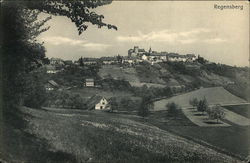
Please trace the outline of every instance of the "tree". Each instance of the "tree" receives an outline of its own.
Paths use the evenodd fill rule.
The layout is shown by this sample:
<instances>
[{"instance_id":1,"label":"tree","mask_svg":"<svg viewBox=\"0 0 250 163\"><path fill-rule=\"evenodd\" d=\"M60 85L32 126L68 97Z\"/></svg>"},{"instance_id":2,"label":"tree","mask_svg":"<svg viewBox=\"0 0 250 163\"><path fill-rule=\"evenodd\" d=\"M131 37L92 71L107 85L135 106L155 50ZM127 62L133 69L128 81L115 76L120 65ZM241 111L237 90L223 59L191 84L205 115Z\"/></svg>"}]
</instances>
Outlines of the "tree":
<instances>
[{"instance_id":1,"label":"tree","mask_svg":"<svg viewBox=\"0 0 250 163\"><path fill-rule=\"evenodd\" d=\"M169 115L176 118L177 117L179 112L179 108L178 105L173 102L169 103L166 105L166 106L168 114Z\"/></svg>"},{"instance_id":2,"label":"tree","mask_svg":"<svg viewBox=\"0 0 250 163\"><path fill-rule=\"evenodd\" d=\"M204 114L204 113L208 108L208 104L206 99L204 96L203 100L200 100L197 106L197 111L203 112L201 113Z\"/></svg>"},{"instance_id":3,"label":"tree","mask_svg":"<svg viewBox=\"0 0 250 163\"><path fill-rule=\"evenodd\" d=\"M142 97L142 99L141 104L138 111L138 115L144 117L148 116L149 114L149 112L152 108L153 110L153 104L151 100L151 96L146 96L148 95Z\"/></svg>"},{"instance_id":4,"label":"tree","mask_svg":"<svg viewBox=\"0 0 250 163\"><path fill-rule=\"evenodd\" d=\"M23 105L30 107L37 108L41 108L41 106L43 106L47 100L47 94L44 86L46 82L43 75L45 75L40 71L42 70L38 70L36 71L32 71L32 73L27 74L22 78L24 79L23 82L24 88L21 99L23 99L20 101L23 101Z\"/></svg>"},{"instance_id":5,"label":"tree","mask_svg":"<svg viewBox=\"0 0 250 163\"><path fill-rule=\"evenodd\" d=\"M79 60L79 64L82 68L84 65L82 56Z\"/></svg>"},{"instance_id":6,"label":"tree","mask_svg":"<svg viewBox=\"0 0 250 163\"><path fill-rule=\"evenodd\" d=\"M213 107L208 109L207 112L209 116L210 119L216 119L218 124L219 120L221 120L225 117L225 113L221 106L219 105L217 105Z\"/></svg>"},{"instance_id":7,"label":"tree","mask_svg":"<svg viewBox=\"0 0 250 163\"><path fill-rule=\"evenodd\" d=\"M190 105L194 106L192 107L197 107L199 103L198 99L197 98L193 98L193 99L189 101Z\"/></svg>"},{"instance_id":8,"label":"tree","mask_svg":"<svg viewBox=\"0 0 250 163\"><path fill-rule=\"evenodd\" d=\"M201 57L199 54L197 59L196 59L198 63L203 64L207 63L207 60L202 57Z\"/></svg>"},{"instance_id":9,"label":"tree","mask_svg":"<svg viewBox=\"0 0 250 163\"><path fill-rule=\"evenodd\" d=\"M1 54L3 54L0 61L3 69L1 79L3 79L3 91L5 104L19 104L20 100L20 95L22 94L23 88L21 88L22 74L30 72L40 64L42 59L45 57L45 49L42 43L37 43L36 37L41 33L49 29L49 27L43 28L44 24L52 17L45 18L47 19L40 21L36 20L40 12L44 12L53 15L65 16L71 20L75 25L80 35L81 33L87 29L88 23L95 25L99 28L106 26L109 29L118 29L113 25L102 22L104 17L105 16L95 13L92 9L111 3L111 0L103 0L91 1L93 0L79 1L57 0L53 1L49 0L33 1L16 1L18 0L10 1L6 0L1 3L1 22L3 37L1 40L3 40L1 48Z\"/></svg>"}]
</instances>

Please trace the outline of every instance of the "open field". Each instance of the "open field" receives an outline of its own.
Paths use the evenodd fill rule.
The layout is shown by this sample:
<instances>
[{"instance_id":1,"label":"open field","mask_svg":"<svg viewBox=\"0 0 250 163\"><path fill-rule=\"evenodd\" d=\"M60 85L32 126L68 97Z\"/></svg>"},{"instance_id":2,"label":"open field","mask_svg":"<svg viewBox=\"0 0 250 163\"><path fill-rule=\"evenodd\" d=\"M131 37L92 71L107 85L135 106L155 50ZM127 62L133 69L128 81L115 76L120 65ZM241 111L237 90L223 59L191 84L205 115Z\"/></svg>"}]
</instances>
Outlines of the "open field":
<instances>
[{"instance_id":1,"label":"open field","mask_svg":"<svg viewBox=\"0 0 250 163\"><path fill-rule=\"evenodd\" d=\"M230 106L225 106L223 107L231 111L241 115L245 117L250 118L250 105L234 105Z\"/></svg>"},{"instance_id":2,"label":"open field","mask_svg":"<svg viewBox=\"0 0 250 163\"><path fill-rule=\"evenodd\" d=\"M231 122L232 123L233 123L240 126L250 126L250 119L247 118L239 114L233 112L227 109L223 108L223 109L225 113L225 117L224 119Z\"/></svg>"},{"instance_id":3,"label":"open field","mask_svg":"<svg viewBox=\"0 0 250 163\"><path fill-rule=\"evenodd\" d=\"M202 114L202 112L198 112L196 109L192 108L186 108L182 109L183 112L186 117L195 124L202 127L224 127L229 126L231 125L225 122L221 121L218 123L217 124L214 120L210 120L207 114L206 113ZM228 114L225 115L228 116Z\"/></svg>"},{"instance_id":4,"label":"open field","mask_svg":"<svg viewBox=\"0 0 250 163\"><path fill-rule=\"evenodd\" d=\"M140 83L138 76L137 78L137 73L134 68L120 68L119 66L115 65L108 65L104 66L99 70L98 75L103 78L107 78L108 76L112 76L112 78L117 79L123 79L130 82Z\"/></svg>"},{"instance_id":5,"label":"open field","mask_svg":"<svg viewBox=\"0 0 250 163\"><path fill-rule=\"evenodd\" d=\"M155 107L155 111L161 110L165 110L167 108L165 107L167 103L174 102L183 108L187 108L192 107L189 103L190 100L194 98L196 98L199 100L203 99L205 97L210 105L213 105L218 104L222 105L243 104L247 103L246 101L232 94L227 91L222 87L213 87L209 88L203 88L190 92L176 96L170 98L157 101L154 103Z\"/></svg>"},{"instance_id":6,"label":"open field","mask_svg":"<svg viewBox=\"0 0 250 163\"><path fill-rule=\"evenodd\" d=\"M241 127L230 122L230 126L224 127L200 127L191 122L185 115L180 113L176 118L172 118L168 116L167 111L159 111L157 112L152 112L147 122L164 130L168 131L196 142L210 147L234 156L244 159L250 154L250 142L248 138L250 133L250 127Z\"/></svg>"},{"instance_id":7,"label":"open field","mask_svg":"<svg viewBox=\"0 0 250 163\"><path fill-rule=\"evenodd\" d=\"M166 130L161 129L149 123L150 119L143 119L135 115L124 115L92 111L80 111L70 110L61 112L59 111L39 110L23 107L22 111L30 116L25 117L28 122L28 127L27 131L47 141L50 146L51 151L60 151L75 155L77 161L108 162L231 162L240 162L240 161L199 144L171 133Z\"/></svg>"},{"instance_id":8,"label":"open field","mask_svg":"<svg viewBox=\"0 0 250 163\"><path fill-rule=\"evenodd\" d=\"M121 96L119 97L132 96L131 93L130 93L123 91L108 91L97 88L76 88L78 89L73 89L69 91L71 92L80 94L83 98L88 98L93 96L94 95L98 95L103 96L107 98Z\"/></svg>"},{"instance_id":9,"label":"open field","mask_svg":"<svg viewBox=\"0 0 250 163\"><path fill-rule=\"evenodd\" d=\"M163 88L167 86L167 85L163 83L165 82L157 78L158 77L153 77L149 75L148 77L145 77L147 80L144 79L144 80L140 78L145 78L141 76L140 76L136 70L136 69L132 67L128 68L122 68L116 65L105 65L99 70L98 75L103 78L106 78L110 76L115 79L123 79L127 81L132 85L130 86L138 87L142 87L143 85L147 85L148 87L152 87ZM154 78L152 79L151 79L151 83L148 79L148 78ZM156 78L158 79L154 79ZM155 81L156 80L158 81ZM158 82L159 81L161 82Z\"/></svg>"}]
</instances>

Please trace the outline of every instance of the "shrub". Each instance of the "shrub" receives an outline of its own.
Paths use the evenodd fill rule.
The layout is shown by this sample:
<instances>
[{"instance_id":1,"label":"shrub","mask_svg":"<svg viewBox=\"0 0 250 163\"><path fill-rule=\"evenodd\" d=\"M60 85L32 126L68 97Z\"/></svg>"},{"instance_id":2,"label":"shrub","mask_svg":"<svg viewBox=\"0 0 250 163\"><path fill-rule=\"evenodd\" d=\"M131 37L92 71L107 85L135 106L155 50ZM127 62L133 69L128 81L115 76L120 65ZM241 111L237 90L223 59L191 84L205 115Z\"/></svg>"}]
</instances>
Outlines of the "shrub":
<instances>
[{"instance_id":1,"label":"shrub","mask_svg":"<svg viewBox=\"0 0 250 163\"><path fill-rule=\"evenodd\" d=\"M206 99L204 96L204 99L199 101L198 105L197 106L197 111L199 111L203 113L204 115L204 113L208 108L208 104Z\"/></svg>"},{"instance_id":2,"label":"shrub","mask_svg":"<svg viewBox=\"0 0 250 163\"><path fill-rule=\"evenodd\" d=\"M223 119L225 117L225 113L221 106L219 105L217 105L213 107L208 109L207 112L209 116L209 118L214 120L215 119L216 119L218 124L219 120Z\"/></svg>"},{"instance_id":3,"label":"shrub","mask_svg":"<svg viewBox=\"0 0 250 163\"><path fill-rule=\"evenodd\" d=\"M190 105L194 106L192 107L197 107L199 103L198 99L197 98L193 98L193 99L189 101Z\"/></svg>"},{"instance_id":4,"label":"shrub","mask_svg":"<svg viewBox=\"0 0 250 163\"><path fill-rule=\"evenodd\" d=\"M173 102L172 103L168 103L166 106L168 114L169 115L176 118L178 115L180 109L179 109L178 105Z\"/></svg>"},{"instance_id":5,"label":"shrub","mask_svg":"<svg viewBox=\"0 0 250 163\"><path fill-rule=\"evenodd\" d=\"M153 107L153 104L151 100L151 97L149 96L146 96L142 97L142 99L141 104L138 111L138 115L144 117L148 116L149 114L149 109L150 111Z\"/></svg>"}]
</instances>

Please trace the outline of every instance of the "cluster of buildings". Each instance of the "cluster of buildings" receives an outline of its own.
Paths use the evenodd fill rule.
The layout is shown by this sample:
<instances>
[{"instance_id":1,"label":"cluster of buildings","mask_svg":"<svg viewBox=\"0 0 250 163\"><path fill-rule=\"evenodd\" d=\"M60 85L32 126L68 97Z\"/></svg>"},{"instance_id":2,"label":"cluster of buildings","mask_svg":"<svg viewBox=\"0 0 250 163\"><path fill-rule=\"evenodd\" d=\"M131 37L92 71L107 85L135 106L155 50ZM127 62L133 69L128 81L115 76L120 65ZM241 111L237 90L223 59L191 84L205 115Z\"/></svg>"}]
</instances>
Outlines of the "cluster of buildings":
<instances>
[{"instance_id":1,"label":"cluster of buildings","mask_svg":"<svg viewBox=\"0 0 250 163\"><path fill-rule=\"evenodd\" d=\"M179 55L181 54L175 53L162 52L152 51L151 47L147 52L145 49L141 49L137 46L134 46L134 48L128 50L128 58L135 58L140 61L147 61L153 64L154 63L170 61L171 62L193 62L195 59L196 61L196 56L193 54Z\"/></svg>"},{"instance_id":2,"label":"cluster of buildings","mask_svg":"<svg viewBox=\"0 0 250 163\"><path fill-rule=\"evenodd\" d=\"M152 64L156 63L169 61L172 62L192 62L196 60L196 56L193 54L179 55L181 54L175 53L162 52L152 51L151 47L147 52L145 49L141 49L137 46L134 46L134 48L128 50L128 55L126 56L120 56L108 57L92 58L88 57L82 58L77 61L73 62L72 60L65 60L65 61L59 58L51 58L50 61L50 65L46 68L48 69L47 73L57 73L60 68L57 67L66 67L71 65L73 64L78 65L82 64L80 62L84 65L101 64L107 65L120 63L124 64L128 63L129 64L133 64L142 62L146 61Z\"/></svg>"},{"instance_id":3,"label":"cluster of buildings","mask_svg":"<svg viewBox=\"0 0 250 163\"><path fill-rule=\"evenodd\" d=\"M128 55L126 56L105 57L97 58L82 58L83 64L88 65L95 64L99 63L104 64L129 63L130 64L139 63L144 61L149 62L152 64L156 63L169 61L172 62L192 62L196 60L196 55L192 54L181 55L177 53L173 53L163 52L152 51L151 47L147 52L145 49L141 49L137 46L134 46L134 48L128 50ZM80 62L76 63L79 64L79 63Z\"/></svg>"}]
</instances>

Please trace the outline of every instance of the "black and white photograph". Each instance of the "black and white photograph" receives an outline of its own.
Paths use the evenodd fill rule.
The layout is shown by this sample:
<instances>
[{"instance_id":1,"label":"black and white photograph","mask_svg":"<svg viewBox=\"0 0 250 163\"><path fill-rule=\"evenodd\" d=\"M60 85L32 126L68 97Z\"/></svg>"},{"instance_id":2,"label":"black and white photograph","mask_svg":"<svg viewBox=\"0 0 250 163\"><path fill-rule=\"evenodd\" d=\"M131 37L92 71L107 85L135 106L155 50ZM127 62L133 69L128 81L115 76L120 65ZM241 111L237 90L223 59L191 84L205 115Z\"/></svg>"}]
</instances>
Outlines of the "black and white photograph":
<instances>
[{"instance_id":1,"label":"black and white photograph","mask_svg":"<svg viewBox=\"0 0 250 163\"><path fill-rule=\"evenodd\" d=\"M250 64L249 1L204 1L110 0L1 0L0 5L0 142L0 163L246 163L250 162Z\"/></svg>"}]
</instances>

